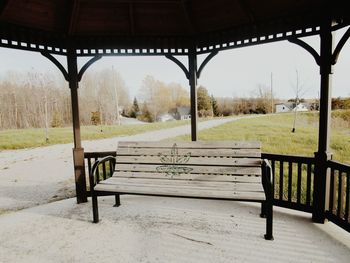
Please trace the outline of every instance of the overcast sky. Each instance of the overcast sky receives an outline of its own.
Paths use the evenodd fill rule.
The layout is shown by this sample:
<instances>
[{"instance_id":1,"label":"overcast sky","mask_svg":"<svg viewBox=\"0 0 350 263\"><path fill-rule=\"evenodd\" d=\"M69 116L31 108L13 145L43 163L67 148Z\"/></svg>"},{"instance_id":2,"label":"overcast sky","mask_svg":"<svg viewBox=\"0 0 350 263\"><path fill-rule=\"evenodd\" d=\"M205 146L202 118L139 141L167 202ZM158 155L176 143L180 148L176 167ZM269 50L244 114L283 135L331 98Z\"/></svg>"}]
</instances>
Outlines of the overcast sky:
<instances>
[{"instance_id":1,"label":"overcast sky","mask_svg":"<svg viewBox=\"0 0 350 263\"><path fill-rule=\"evenodd\" d=\"M312 56L300 47L285 41L275 43L235 49L221 52L209 62L202 73L199 83L207 88L209 93L219 97L224 96L248 97L255 93L259 85L270 86L271 72L273 77L273 89L276 96L283 99L295 97L293 88L296 84L296 72L297 70L305 98L318 98L319 84L319 69ZM157 79L167 83L174 82L180 83L183 87L188 87L188 82L183 73L174 63L163 57L104 57L88 69L97 70L114 67L122 76L129 90L131 96L137 95L145 76L152 75ZM61 74L52 63L38 53L0 48L0 78L4 78L8 70L27 71L33 69L39 72L50 72L56 74ZM344 96L350 96L350 43L346 43L342 51L337 64L334 68L333 81L333 97ZM310 37L305 39L310 44L318 51L319 47L319 37ZM336 43L345 30L336 32ZM79 63L81 66L86 59L80 59ZM183 60L187 63L186 56ZM201 55L199 62L203 60Z\"/></svg>"}]
</instances>

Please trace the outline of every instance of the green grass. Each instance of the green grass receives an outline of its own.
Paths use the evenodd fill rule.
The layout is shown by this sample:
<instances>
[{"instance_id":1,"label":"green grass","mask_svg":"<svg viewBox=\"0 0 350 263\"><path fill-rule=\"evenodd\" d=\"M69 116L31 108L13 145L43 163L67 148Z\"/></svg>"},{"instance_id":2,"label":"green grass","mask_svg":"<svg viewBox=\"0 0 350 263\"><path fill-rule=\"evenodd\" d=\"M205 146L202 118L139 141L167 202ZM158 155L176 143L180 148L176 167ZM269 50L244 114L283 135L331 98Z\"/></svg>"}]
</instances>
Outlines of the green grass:
<instances>
[{"instance_id":1,"label":"green grass","mask_svg":"<svg viewBox=\"0 0 350 263\"><path fill-rule=\"evenodd\" d=\"M73 132L71 127L67 127L63 128L49 128L49 141L45 142L45 129L42 128L38 129L28 129L6 130L0 131L0 150L11 149L19 149L37 147L58 144L69 143L73 142ZM118 136L126 136L154 130L176 127L177 126L189 124L189 121L171 121L173 122L154 123L135 125L122 125L102 126L102 133L101 130L101 126L82 126L81 130L82 140L90 140L115 137Z\"/></svg>"},{"instance_id":2,"label":"green grass","mask_svg":"<svg viewBox=\"0 0 350 263\"><path fill-rule=\"evenodd\" d=\"M318 116L314 113L298 113L295 133L291 133L293 122L293 114L279 114L263 116L255 118L244 119L224 124L220 126L199 132L199 140L207 141L216 140L257 140L262 142L262 148L263 152L271 153L297 155L310 156L314 156L314 152L317 150L318 136ZM333 159L342 162L350 163L350 129L342 127L333 127L331 130L331 150L333 153ZM190 140L190 136L178 136L175 140Z\"/></svg>"}]
</instances>

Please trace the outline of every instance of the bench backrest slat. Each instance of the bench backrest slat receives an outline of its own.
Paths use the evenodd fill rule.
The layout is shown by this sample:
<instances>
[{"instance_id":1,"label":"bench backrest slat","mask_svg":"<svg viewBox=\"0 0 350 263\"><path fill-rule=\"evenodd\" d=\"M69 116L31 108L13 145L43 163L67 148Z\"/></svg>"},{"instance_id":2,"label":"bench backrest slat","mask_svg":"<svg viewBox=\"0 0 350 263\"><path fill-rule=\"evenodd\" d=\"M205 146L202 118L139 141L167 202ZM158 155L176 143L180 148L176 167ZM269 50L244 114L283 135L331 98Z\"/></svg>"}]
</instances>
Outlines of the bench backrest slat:
<instances>
[{"instance_id":1,"label":"bench backrest slat","mask_svg":"<svg viewBox=\"0 0 350 263\"><path fill-rule=\"evenodd\" d=\"M239 176L231 175L230 176L226 175L199 174L195 174L176 174L171 176L171 180L187 180L191 181L194 180L199 181L203 181L224 182L222 181L231 182L254 183L261 183L261 179L260 176L246 176L238 175ZM160 173L154 172L155 173L145 172L123 172L119 171L117 174L117 178L133 178L156 179L164 179L164 173Z\"/></svg>"},{"instance_id":2,"label":"bench backrest slat","mask_svg":"<svg viewBox=\"0 0 350 263\"><path fill-rule=\"evenodd\" d=\"M201 149L215 149L219 148L224 149L261 149L261 143L257 141L217 141L213 142L207 141L197 141L195 142L176 142L177 148L185 148L192 149L190 148ZM173 142L150 141L144 142L146 141L134 142L120 141L118 144L118 148L172 148L174 144Z\"/></svg>"},{"instance_id":3,"label":"bench backrest slat","mask_svg":"<svg viewBox=\"0 0 350 263\"><path fill-rule=\"evenodd\" d=\"M160 156L118 156L117 163L130 164L136 163L139 164L155 164L170 165L176 163L176 165L184 166L193 165L200 165L223 166L228 166L261 167L261 159L255 158L230 158L224 157L226 158L210 157L190 157L187 161L185 156L179 154L177 157L167 156L162 156L162 161L160 161ZM182 163L181 160L186 161ZM178 162L175 161L178 160Z\"/></svg>"},{"instance_id":4,"label":"bench backrest slat","mask_svg":"<svg viewBox=\"0 0 350 263\"><path fill-rule=\"evenodd\" d=\"M255 176L261 175L261 167L236 167L214 166L191 166L189 165L185 167L192 169L186 173L197 174L206 174L229 175L257 175ZM160 165L135 164L129 165L131 164L116 164L116 171L142 172L155 173L159 173L159 169L157 169Z\"/></svg>"},{"instance_id":5,"label":"bench backrest slat","mask_svg":"<svg viewBox=\"0 0 350 263\"><path fill-rule=\"evenodd\" d=\"M195 157L197 156L204 157L202 156L211 157L235 157L240 158L238 157L251 158L261 158L261 152L257 149L235 149L229 148L231 149L225 148L226 149L221 148L209 149L198 149L194 148L190 149L186 148L178 148L178 155L185 155L189 152L191 152L191 156ZM166 149L158 147L150 148L118 147L118 156L138 156L142 155L147 156L157 156L161 152L166 155L170 155L170 149L172 148L168 147L169 151L164 151Z\"/></svg>"},{"instance_id":6,"label":"bench backrest slat","mask_svg":"<svg viewBox=\"0 0 350 263\"><path fill-rule=\"evenodd\" d=\"M214 175L219 181L232 181L229 177L240 176L261 176L261 155L260 142L239 142L221 141L219 142L119 142L117 151L116 164L117 176L129 174L125 177L132 177L130 173L137 177L144 178L145 175L152 178L163 178L166 176L183 180L205 180L204 177L211 181Z\"/></svg>"}]
</instances>

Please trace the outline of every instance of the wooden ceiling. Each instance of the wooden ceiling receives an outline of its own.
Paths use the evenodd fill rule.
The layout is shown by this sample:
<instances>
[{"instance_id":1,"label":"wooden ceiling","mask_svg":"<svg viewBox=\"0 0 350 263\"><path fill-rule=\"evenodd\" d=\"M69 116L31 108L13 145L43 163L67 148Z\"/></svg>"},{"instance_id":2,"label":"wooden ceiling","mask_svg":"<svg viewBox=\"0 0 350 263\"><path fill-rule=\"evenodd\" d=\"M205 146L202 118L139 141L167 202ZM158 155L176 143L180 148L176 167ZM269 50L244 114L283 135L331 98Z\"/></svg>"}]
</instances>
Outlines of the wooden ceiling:
<instances>
[{"instance_id":1,"label":"wooden ceiling","mask_svg":"<svg viewBox=\"0 0 350 263\"><path fill-rule=\"evenodd\" d=\"M228 41L296 30L309 27L316 27L326 15L348 25L349 14L346 10L346 1L336 0L329 1L323 0L160 0L0 0L0 37L7 39L57 47L64 47L70 44L80 48L116 48L120 47L131 48L159 47L164 48L170 48L187 47L193 43L200 46L220 44Z\"/></svg>"}]
</instances>

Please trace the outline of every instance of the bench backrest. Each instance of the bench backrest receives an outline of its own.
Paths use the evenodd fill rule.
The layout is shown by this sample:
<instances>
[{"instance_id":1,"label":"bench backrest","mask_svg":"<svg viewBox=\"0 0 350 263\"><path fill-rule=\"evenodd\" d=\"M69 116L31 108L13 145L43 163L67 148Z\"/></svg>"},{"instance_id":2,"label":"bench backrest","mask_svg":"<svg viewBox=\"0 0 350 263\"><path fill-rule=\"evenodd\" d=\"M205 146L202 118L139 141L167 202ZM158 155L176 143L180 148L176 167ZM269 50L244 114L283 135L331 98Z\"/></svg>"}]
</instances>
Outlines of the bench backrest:
<instances>
[{"instance_id":1,"label":"bench backrest","mask_svg":"<svg viewBox=\"0 0 350 263\"><path fill-rule=\"evenodd\" d=\"M243 181L247 180L251 181L253 177L260 177L261 173L261 149L260 142L248 141L241 142L223 141L217 142L118 142L116 162L116 176L126 177L151 178L168 178L184 180L223 181Z\"/></svg>"}]
</instances>

